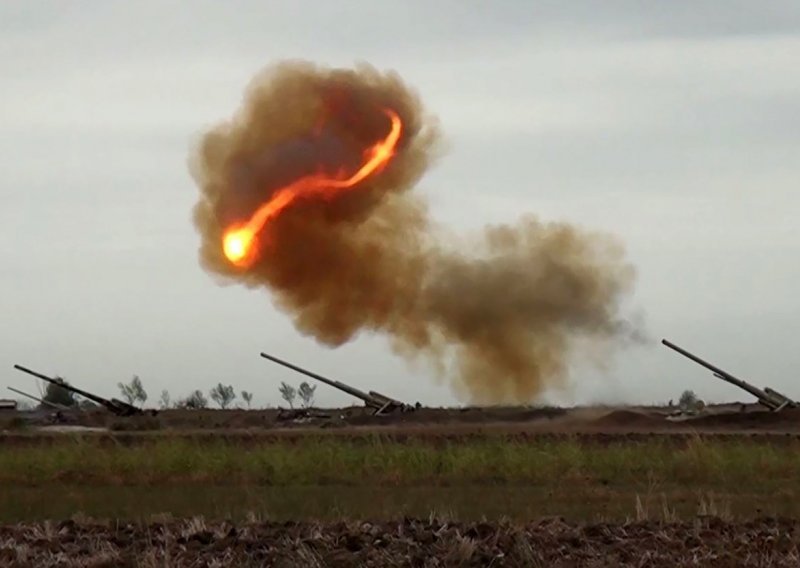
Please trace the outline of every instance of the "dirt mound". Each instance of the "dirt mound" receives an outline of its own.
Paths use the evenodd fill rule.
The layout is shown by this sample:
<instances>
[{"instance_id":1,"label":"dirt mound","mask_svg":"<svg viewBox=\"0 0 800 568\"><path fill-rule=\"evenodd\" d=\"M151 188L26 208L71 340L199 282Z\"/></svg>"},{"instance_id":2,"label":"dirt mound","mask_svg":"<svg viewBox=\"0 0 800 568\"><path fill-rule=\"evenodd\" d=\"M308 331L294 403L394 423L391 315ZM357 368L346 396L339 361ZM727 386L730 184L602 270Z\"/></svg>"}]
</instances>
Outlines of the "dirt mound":
<instances>
[{"instance_id":1,"label":"dirt mound","mask_svg":"<svg viewBox=\"0 0 800 568\"><path fill-rule=\"evenodd\" d=\"M767 519L745 523L730 523L712 517L691 522L665 524L653 522L623 524L573 525L556 519L527 525L500 523L458 523L408 519L394 522L286 523L214 524L198 519L141 525L110 523L102 524L67 522L0 527L0 565L29 566L198 566L202 565L269 566L541 566L643 566L659 567L686 566L795 566L800 552L800 521Z\"/></svg>"},{"instance_id":2,"label":"dirt mound","mask_svg":"<svg viewBox=\"0 0 800 568\"><path fill-rule=\"evenodd\" d=\"M632 429L641 428L648 428L669 426L667 422L661 418L632 410L619 409L610 412L592 422L592 426L612 428L628 428Z\"/></svg>"},{"instance_id":3,"label":"dirt mound","mask_svg":"<svg viewBox=\"0 0 800 568\"><path fill-rule=\"evenodd\" d=\"M700 416L691 420L692 426L709 427L721 427L754 430L782 429L800 426L800 409L786 409L780 412L773 412L765 409L756 411L723 413Z\"/></svg>"}]
</instances>

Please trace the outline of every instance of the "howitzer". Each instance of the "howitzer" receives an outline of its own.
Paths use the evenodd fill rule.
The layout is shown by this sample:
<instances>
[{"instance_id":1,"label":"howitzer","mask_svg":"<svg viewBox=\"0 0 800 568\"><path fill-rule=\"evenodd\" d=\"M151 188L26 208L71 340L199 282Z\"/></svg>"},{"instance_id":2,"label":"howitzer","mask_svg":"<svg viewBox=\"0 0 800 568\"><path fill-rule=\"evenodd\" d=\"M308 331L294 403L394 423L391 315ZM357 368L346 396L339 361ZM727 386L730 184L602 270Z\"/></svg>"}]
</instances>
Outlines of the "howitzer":
<instances>
[{"instance_id":1,"label":"howitzer","mask_svg":"<svg viewBox=\"0 0 800 568\"><path fill-rule=\"evenodd\" d=\"M362 400L366 406L374 409L373 415L378 415L397 410L405 411L411 409L412 407L375 391L364 392L339 381L330 379L302 368L273 356L263 352L259 355L267 359L326 384Z\"/></svg>"},{"instance_id":2,"label":"howitzer","mask_svg":"<svg viewBox=\"0 0 800 568\"><path fill-rule=\"evenodd\" d=\"M143 410L139 408L120 400L113 398L109 400L80 389L68 384L62 380L52 378L22 366L14 364L14 368L50 383L66 389L103 406L116 415L121 416L130 416L144 414Z\"/></svg>"},{"instance_id":3,"label":"howitzer","mask_svg":"<svg viewBox=\"0 0 800 568\"><path fill-rule=\"evenodd\" d=\"M12 387L7 387L7 389L18 394L38 402L44 406L48 406L56 410L68 410L69 407L56 403L51 402L19 390Z\"/></svg>"},{"instance_id":4,"label":"howitzer","mask_svg":"<svg viewBox=\"0 0 800 568\"><path fill-rule=\"evenodd\" d=\"M794 407L798 404L779 392L766 386L763 390L749 383L734 376L670 342L664 338L661 343L710 370L714 376L738 387L742 389L756 397L759 403L773 411L779 411L786 407Z\"/></svg>"}]
</instances>

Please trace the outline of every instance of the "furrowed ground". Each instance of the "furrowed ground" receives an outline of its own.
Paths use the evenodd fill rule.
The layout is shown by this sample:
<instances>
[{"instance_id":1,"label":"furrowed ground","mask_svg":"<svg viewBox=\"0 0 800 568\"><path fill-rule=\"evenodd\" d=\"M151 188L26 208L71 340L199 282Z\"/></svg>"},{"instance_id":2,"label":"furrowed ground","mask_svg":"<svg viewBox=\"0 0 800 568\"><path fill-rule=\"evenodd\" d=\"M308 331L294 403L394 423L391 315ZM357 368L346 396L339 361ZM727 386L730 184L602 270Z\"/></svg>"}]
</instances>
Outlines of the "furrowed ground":
<instances>
[{"instance_id":1,"label":"furrowed ground","mask_svg":"<svg viewBox=\"0 0 800 568\"><path fill-rule=\"evenodd\" d=\"M672 523L641 521L620 525L604 523L581 525L554 520L523 524L499 523L463 523L437 519L378 522L296 523L245 522L238 524L210 522L197 518L178 522L168 519L147 523L100 523L87 520L0 527L0 564L25 567L132 566L151 568L168 566L307 567L335 566L440 567L575 567L646 566L656 568L680 566L750 567L796 567L800 556L797 537L800 527L795 521L766 519L745 523L733 523L714 518Z\"/></svg>"}]
</instances>

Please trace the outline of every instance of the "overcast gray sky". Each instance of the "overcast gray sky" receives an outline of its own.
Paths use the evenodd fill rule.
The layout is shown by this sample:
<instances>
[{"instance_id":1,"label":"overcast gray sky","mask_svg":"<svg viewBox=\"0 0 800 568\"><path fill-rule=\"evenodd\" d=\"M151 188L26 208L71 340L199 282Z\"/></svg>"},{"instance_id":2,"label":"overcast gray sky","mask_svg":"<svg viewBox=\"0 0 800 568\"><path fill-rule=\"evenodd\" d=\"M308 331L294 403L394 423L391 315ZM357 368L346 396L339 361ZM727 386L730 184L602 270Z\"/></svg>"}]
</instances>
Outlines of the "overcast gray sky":
<instances>
[{"instance_id":1,"label":"overcast gray sky","mask_svg":"<svg viewBox=\"0 0 800 568\"><path fill-rule=\"evenodd\" d=\"M298 383L300 378L257 357L261 349L344 380L413 401L449 405L458 400L424 368L412 369L390 352L383 337L366 337L333 351L299 335L266 294L235 286L221 287L197 265L198 240L189 215L198 194L186 168L190 149L203 130L233 113L252 74L273 61L295 57L342 67L361 61L399 72L441 122L450 150L419 184L439 222L457 231L475 231L487 223L514 222L522 212L615 233L623 240L639 274L631 306L642 311L653 339L667 337L741 376L800 397L800 227L800 2L787 1L432 1L395 2L138 1L53 1L0 4L0 318L0 385L33 388L27 377L11 369L14 362L65 376L81 386L116 396L116 383L138 373L154 400L163 387L176 396L223 381L254 392L258 404L276 403L279 380ZM550 399L565 403L667 401L689 387L710 400L748 397L658 344L619 352L606 372L576 364L571 392ZM322 386L317 392L321 404L340 404L351 400Z\"/></svg>"}]
</instances>

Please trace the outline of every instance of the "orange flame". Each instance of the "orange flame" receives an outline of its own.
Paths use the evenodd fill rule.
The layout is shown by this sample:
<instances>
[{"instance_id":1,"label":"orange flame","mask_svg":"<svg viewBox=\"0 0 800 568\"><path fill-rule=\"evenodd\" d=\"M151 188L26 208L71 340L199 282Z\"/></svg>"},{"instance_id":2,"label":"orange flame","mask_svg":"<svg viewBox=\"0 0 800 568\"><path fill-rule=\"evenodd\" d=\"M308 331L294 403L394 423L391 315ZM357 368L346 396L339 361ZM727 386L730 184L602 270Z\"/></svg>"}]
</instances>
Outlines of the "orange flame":
<instances>
[{"instance_id":1,"label":"orange flame","mask_svg":"<svg viewBox=\"0 0 800 568\"><path fill-rule=\"evenodd\" d=\"M323 173L313 174L301 178L277 190L270 200L259 208L247 222L235 225L227 229L223 237L223 252L230 262L240 268L246 268L255 260L257 251L255 237L269 220L274 217L301 195L312 195L317 194L330 195L353 186L384 167L392 157L400 137L402 124L398 115L392 109L383 109L391 121L391 129L386 137L366 150L364 154L365 162L352 176L341 180L342 173L333 178Z\"/></svg>"}]
</instances>

